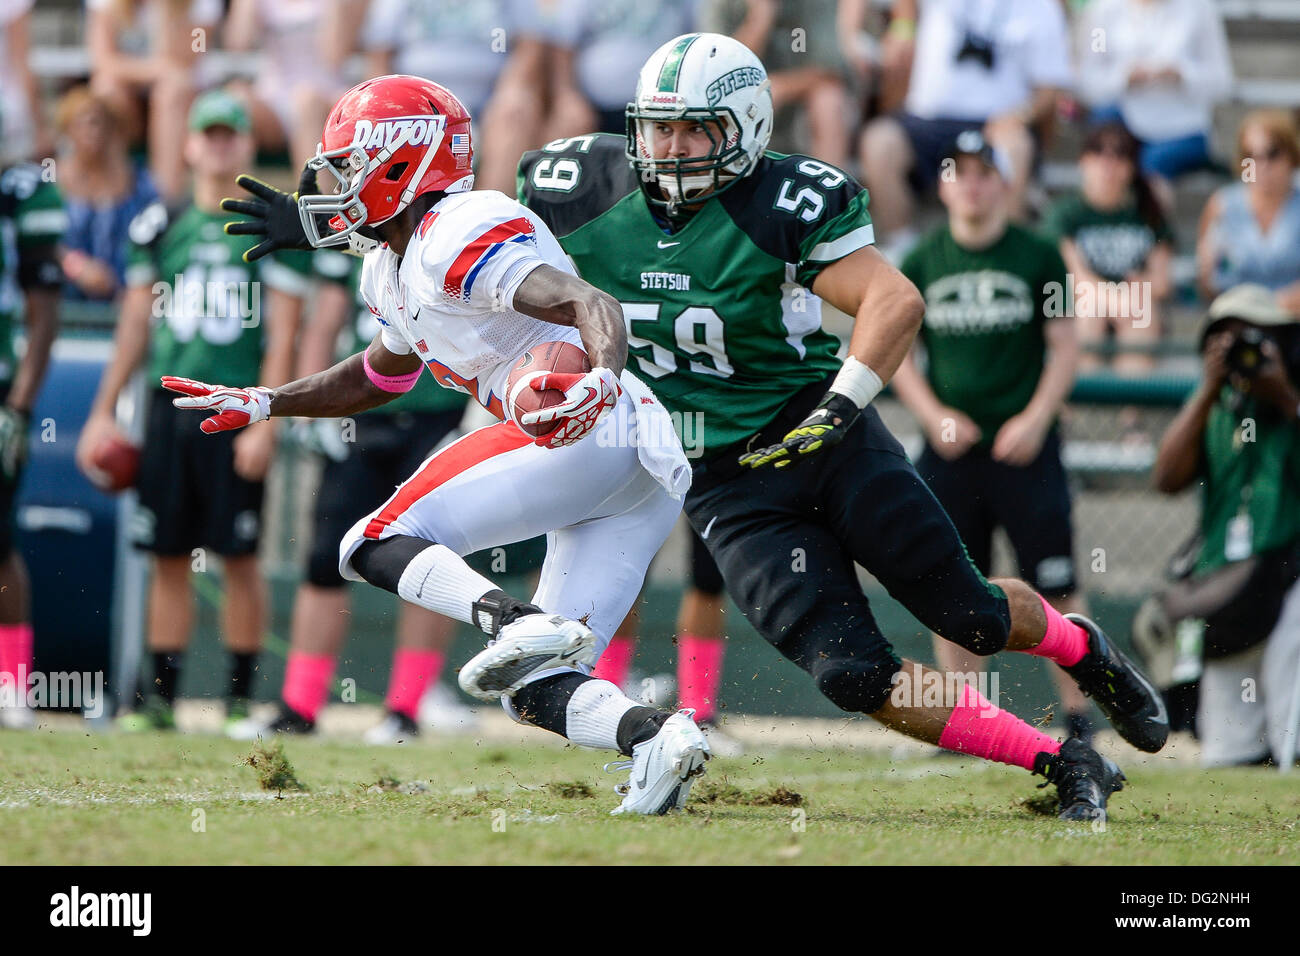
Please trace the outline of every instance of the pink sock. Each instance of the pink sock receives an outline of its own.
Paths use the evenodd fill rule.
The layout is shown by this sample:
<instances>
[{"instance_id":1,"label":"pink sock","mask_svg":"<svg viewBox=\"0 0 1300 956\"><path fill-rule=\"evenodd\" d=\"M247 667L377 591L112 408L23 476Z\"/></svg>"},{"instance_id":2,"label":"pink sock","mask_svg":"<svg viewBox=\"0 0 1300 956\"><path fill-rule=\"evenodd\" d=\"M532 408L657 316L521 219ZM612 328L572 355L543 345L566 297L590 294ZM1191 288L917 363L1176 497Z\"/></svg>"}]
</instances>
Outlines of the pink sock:
<instances>
[{"instance_id":1,"label":"pink sock","mask_svg":"<svg viewBox=\"0 0 1300 956\"><path fill-rule=\"evenodd\" d=\"M1089 650L1088 634L1082 627L1067 620L1043 598L1039 595L1047 621L1046 633L1039 644L1031 648L1024 649L1023 653L1044 657L1062 666L1070 666L1077 663Z\"/></svg>"},{"instance_id":2,"label":"pink sock","mask_svg":"<svg viewBox=\"0 0 1300 956\"><path fill-rule=\"evenodd\" d=\"M592 676L598 679L608 681L618 687L623 689L633 659L635 655L636 639L632 637L615 636L603 652L594 669Z\"/></svg>"},{"instance_id":3,"label":"pink sock","mask_svg":"<svg viewBox=\"0 0 1300 956\"><path fill-rule=\"evenodd\" d=\"M327 698L336 663L335 655L311 654L291 650L288 656L282 696L284 703L301 716L315 722Z\"/></svg>"},{"instance_id":4,"label":"pink sock","mask_svg":"<svg viewBox=\"0 0 1300 956\"><path fill-rule=\"evenodd\" d=\"M31 623L0 625L0 681L12 681L16 692L26 690L27 682L33 668L34 638Z\"/></svg>"},{"instance_id":5,"label":"pink sock","mask_svg":"<svg viewBox=\"0 0 1300 956\"><path fill-rule=\"evenodd\" d=\"M967 683L962 697L950 716L939 741L939 747L957 752L1033 770L1035 758L1040 752L1057 753L1061 745L1014 715L995 707L971 685Z\"/></svg>"},{"instance_id":6,"label":"pink sock","mask_svg":"<svg viewBox=\"0 0 1300 956\"><path fill-rule=\"evenodd\" d=\"M390 711L402 714L414 720L417 716L420 701L431 682L437 679L444 663L444 655L438 651L399 648L395 651L386 702L386 706Z\"/></svg>"},{"instance_id":7,"label":"pink sock","mask_svg":"<svg viewBox=\"0 0 1300 956\"><path fill-rule=\"evenodd\" d=\"M695 721L710 721L716 716L716 704L725 649L725 639L684 634L679 639L677 671L679 706L685 708L695 708Z\"/></svg>"}]
</instances>

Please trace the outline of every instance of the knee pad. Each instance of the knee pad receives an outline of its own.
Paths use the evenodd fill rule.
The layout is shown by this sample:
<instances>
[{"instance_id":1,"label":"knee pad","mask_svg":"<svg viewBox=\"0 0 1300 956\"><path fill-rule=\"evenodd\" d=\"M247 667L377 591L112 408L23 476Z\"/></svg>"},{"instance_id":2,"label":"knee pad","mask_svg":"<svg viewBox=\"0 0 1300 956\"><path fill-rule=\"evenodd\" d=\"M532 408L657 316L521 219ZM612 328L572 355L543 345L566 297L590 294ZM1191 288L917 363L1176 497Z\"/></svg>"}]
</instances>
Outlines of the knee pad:
<instances>
[{"instance_id":1,"label":"knee pad","mask_svg":"<svg viewBox=\"0 0 1300 956\"><path fill-rule=\"evenodd\" d=\"M817 660L811 669L812 676L820 692L842 710L870 714L880 709L888 700L893 689L893 677L901 667L901 661L891 648L886 645L863 658L847 657L831 657Z\"/></svg>"}]
</instances>

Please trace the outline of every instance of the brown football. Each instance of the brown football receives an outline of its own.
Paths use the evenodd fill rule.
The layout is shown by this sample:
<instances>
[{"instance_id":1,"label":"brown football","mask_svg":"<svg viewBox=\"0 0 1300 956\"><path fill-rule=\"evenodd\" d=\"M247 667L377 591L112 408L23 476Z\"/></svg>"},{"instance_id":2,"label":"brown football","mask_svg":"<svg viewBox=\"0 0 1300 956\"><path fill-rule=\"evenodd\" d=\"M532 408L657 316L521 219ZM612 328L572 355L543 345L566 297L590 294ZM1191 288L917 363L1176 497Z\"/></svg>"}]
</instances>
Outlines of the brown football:
<instances>
[{"instance_id":1,"label":"brown football","mask_svg":"<svg viewBox=\"0 0 1300 956\"><path fill-rule=\"evenodd\" d=\"M91 455L91 464L107 478L104 482L96 481L97 485L110 492L120 492L134 485L139 470L140 451L136 446L115 436L108 436L97 444Z\"/></svg>"},{"instance_id":2,"label":"brown football","mask_svg":"<svg viewBox=\"0 0 1300 956\"><path fill-rule=\"evenodd\" d=\"M537 345L523 354L512 370L507 383L507 397L516 396L509 411L510 418L527 434L536 437L550 433L556 426L556 422L527 425L519 424L519 416L527 412L545 409L563 400L564 393L558 389L536 390L524 387L515 396L515 386L521 377L539 372L584 373L591 370L591 365L585 352L573 343L553 341Z\"/></svg>"}]
</instances>

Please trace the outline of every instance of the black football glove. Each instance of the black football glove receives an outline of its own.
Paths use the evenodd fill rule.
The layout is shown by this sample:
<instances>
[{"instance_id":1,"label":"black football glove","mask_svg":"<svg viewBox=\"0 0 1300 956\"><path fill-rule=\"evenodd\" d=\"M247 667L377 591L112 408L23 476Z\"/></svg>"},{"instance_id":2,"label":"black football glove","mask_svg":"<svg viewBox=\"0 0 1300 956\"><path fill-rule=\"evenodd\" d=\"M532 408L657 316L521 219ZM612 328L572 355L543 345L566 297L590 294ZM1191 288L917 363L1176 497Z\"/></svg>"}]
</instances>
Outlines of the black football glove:
<instances>
[{"instance_id":1,"label":"black football glove","mask_svg":"<svg viewBox=\"0 0 1300 956\"><path fill-rule=\"evenodd\" d=\"M252 235L265 237L261 242L243 254L243 260L251 262L278 250L287 249L308 250L312 248L302 224L298 203L299 196L317 194L316 171L307 165L301 174L297 192L289 194L249 175L240 175L236 181L239 186L257 198L250 200L225 198L220 205L222 210L243 215L250 218L225 223L225 233L232 235Z\"/></svg>"},{"instance_id":2,"label":"black football glove","mask_svg":"<svg viewBox=\"0 0 1300 956\"><path fill-rule=\"evenodd\" d=\"M829 391L821 402L805 420L787 434L781 442L742 455L739 460L740 465L756 469L770 464L779 469L801 461L841 442L861 411L852 400L834 391Z\"/></svg>"}]
</instances>

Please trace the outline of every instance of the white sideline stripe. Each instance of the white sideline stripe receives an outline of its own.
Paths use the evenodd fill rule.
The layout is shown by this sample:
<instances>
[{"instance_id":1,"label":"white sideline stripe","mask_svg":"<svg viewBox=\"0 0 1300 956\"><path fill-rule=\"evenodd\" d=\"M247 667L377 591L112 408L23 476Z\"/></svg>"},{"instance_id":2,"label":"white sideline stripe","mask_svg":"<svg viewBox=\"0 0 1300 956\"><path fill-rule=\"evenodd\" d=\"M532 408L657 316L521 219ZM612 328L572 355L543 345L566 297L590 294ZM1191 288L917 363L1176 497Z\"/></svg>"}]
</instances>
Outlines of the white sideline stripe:
<instances>
[{"instance_id":1,"label":"white sideline stripe","mask_svg":"<svg viewBox=\"0 0 1300 956\"><path fill-rule=\"evenodd\" d=\"M812 249L806 260L820 262L837 260L860 248L872 244L874 240L874 229L871 224L867 224L831 242L820 243Z\"/></svg>"}]
</instances>

